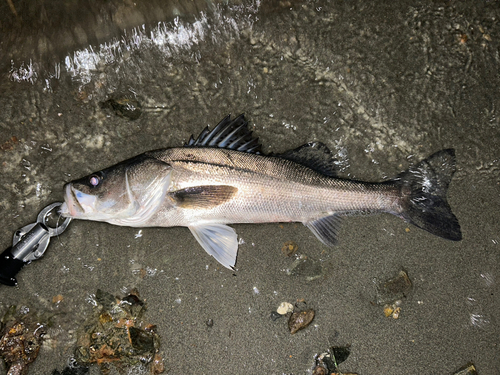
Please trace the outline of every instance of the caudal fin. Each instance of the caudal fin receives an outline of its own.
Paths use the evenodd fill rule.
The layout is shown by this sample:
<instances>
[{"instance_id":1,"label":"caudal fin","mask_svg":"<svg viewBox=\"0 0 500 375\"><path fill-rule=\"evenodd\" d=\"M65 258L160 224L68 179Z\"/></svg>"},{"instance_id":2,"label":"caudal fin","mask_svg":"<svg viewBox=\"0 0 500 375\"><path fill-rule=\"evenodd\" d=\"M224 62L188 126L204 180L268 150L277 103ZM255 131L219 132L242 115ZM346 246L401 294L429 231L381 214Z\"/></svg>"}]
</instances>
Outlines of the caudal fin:
<instances>
[{"instance_id":1,"label":"caudal fin","mask_svg":"<svg viewBox=\"0 0 500 375\"><path fill-rule=\"evenodd\" d=\"M455 241L461 240L462 236L459 223L456 217L452 212L446 198L447 189L455 171L455 154L454 149L446 149L437 152L401 174L395 182L402 186L402 206L404 210L401 216L409 222L433 234L443 238Z\"/></svg>"}]
</instances>

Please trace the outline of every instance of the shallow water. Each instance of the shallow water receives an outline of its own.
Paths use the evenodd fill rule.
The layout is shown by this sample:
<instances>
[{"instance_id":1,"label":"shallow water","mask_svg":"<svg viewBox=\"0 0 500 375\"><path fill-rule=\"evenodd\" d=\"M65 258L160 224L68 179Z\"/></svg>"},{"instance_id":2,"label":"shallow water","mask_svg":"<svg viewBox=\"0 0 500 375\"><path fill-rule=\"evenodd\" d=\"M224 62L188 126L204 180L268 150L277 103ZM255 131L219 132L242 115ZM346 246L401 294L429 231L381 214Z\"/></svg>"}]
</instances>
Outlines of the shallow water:
<instances>
[{"instance_id":1,"label":"shallow water","mask_svg":"<svg viewBox=\"0 0 500 375\"><path fill-rule=\"evenodd\" d=\"M341 176L376 181L391 177L443 147L457 149L457 171L449 190L449 201L462 226L464 239L457 243L442 240L388 215L346 218L337 248L327 249L301 224L235 225L241 241L236 273L222 268L204 252L186 228L135 229L75 220L64 234L53 240L44 258L20 271L18 288L0 287L0 313L12 304L58 313L47 342L29 373L44 374L64 367L73 350L74 331L91 311L91 296L99 288L118 295L136 286L148 305L147 320L158 325L163 354L170 374L191 373L299 374L311 371L315 355L334 345L351 345L351 354L341 370L359 373L450 373L472 360L482 375L498 373L498 335L500 235L498 230L500 181L499 156L499 7L494 1L459 5L438 2L421 6L401 4L322 1L255 3L211 7L209 11L133 29L115 39L99 40L102 44L72 50L55 63L15 60L0 84L0 163L1 167L0 206L3 212L2 247L8 247L13 231L35 220L38 211L53 201L62 201L64 183L148 150L180 145L209 125L214 125L227 114L245 113L266 152L280 152L314 140L324 142L336 155ZM384 318L381 306L374 306L377 281L393 276L403 267L413 281L414 290L403 302L400 319ZM303 298L317 313L312 325L292 336L284 319L273 322L269 317L282 301L294 302ZM139 119L131 122L99 104L120 94L138 98L144 109ZM284 257L280 249L290 239L298 244L298 252L315 261L309 271L288 275L295 258ZM56 295L64 296L61 303L51 303Z\"/></svg>"}]
</instances>

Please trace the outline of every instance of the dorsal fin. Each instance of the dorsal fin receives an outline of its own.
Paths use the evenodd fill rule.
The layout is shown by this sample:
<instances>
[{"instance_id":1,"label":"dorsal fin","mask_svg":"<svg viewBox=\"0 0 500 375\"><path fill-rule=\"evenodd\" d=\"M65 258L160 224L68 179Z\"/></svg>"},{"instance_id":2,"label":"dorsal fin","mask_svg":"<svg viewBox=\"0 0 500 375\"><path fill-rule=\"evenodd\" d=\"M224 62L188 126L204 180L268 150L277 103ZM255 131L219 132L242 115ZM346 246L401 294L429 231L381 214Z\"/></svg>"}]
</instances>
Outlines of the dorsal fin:
<instances>
[{"instance_id":1,"label":"dorsal fin","mask_svg":"<svg viewBox=\"0 0 500 375\"><path fill-rule=\"evenodd\" d=\"M328 147L324 144L320 142L310 142L299 147L293 150L290 150L282 154L275 155L275 156L289 160L305 166L330 177L337 177L337 172L335 166L336 161Z\"/></svg>"},{"instance_id":2,"label":"dorsal fin","mask_svg":"<svg viewBox=\"0 0 500 375\"><path fill-rule=\"evenodd\" d=\"M257 138L253 137L251 132L248 128L248 123L245 119L243 113L233 120L232 121L230 115L229 115L219 122L217 126L213 130L209 130L208 125L195 140L193 135L184 146L187 147L213 147L222 148L251 153L260 153L261 146Z\"/></svg>"}]
</instances>

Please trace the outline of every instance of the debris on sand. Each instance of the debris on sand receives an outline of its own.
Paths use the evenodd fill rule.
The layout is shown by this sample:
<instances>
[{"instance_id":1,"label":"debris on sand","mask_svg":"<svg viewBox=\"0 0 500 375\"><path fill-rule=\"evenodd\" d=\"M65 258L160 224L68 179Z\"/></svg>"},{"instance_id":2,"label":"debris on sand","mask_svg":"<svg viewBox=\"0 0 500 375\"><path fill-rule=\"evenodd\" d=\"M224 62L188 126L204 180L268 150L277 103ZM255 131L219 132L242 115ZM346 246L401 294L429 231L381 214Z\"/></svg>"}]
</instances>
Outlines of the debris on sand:
<instances>
[{"instance_id":1,"label":"debris on sand","mask_svg":"<svg viewBox=\"0 0 500 375\"><path fill-rule=\"evenodd\" d=\"M282 254L288 257L289 257L295 254L298 250L298 245L293 241L289 241L285 242L281 250Z\"/></svg>"},{"instance_id":2,"label":"debris on sand","mask_svg":"<svg viewBox=\"0 0 500 375\"><path fill-rule=\"evenodd\" d=\"M159 354L160 339L155 330L156 326L149 324L142 319L146 309L146 305L139 297L137 291L133 291L127 296L123 298L116 298L111 294L98 290L95 296L96 307L94 313L85 323L78 336L75 354L76 361L81 365L97 363L103 373L110 372L112 367L119 371L129 370L133 368L147 368L151 374L159 374L164 372L163 361Z\"/></svg>"},{"instance_id":3,"label":"debris on sand","mask_svg":"<svg viewBox=\"0 0 500 375\"><path fill-rule=\"evenodd\" d=\"M0 354L9 369L8 375L23 375L27 374L27 366L36 359L41 345L43 336L46 332L44 324L40 322L40 318L35 314L29 312L29 309L24 309L17 311L15 306L11 306L2 319L0 325ZM28 311L26 314L23 310Z\"/></svg>"},{"instance_id":4,"label":"debris on sand","mask_svg":"<svg viewBox=\"0 0 500 375\"><path fill-rule=\"evenodd\" d=\"M139 101L135 98L129 95L115 95L115 96L99 104L103 109L107 108L112 109L115 113L117 115L121 117L127 118L130 120L135 120L139 118L142 112L142 106Z\"/></svg>"},{"instance_id":5,"label":"debris on sand","mask_svg":"<svg viewBox=\"0 0 500 375\"><path fill-rule=\"evenodd\" d=\"M408 276L407 271L401 270L396 276L384 282L379 283L377 287L377 304L381 305L385 304L392 303L397 300L400 300L404 298L408 295L412 288L412 283Z\"/></svg>"},{"instance_id":6,"label":"debris on sand","mask_svg":"<svg viewBox=\"0 0 500 375\"><path fill-rule=\"evenodd\" d=\"M478 373L473 363L469 363L459 369L458 371L453 373L453 375L478 375Z\"/></svg>"},{"instance_id":7,"label":"debris on sand","mask_svg":"<svg viewBox=\"0 0 500 375\"><path fill-rule=\"evenodd\" d=\"M393 317L394 319L398 319L400 315L401 311L401 306L402 300L398 300L393 303L384 305L384 315L387 317Z\"/></svg>"},{"instance_id":8,"label":"debris on sand","mask_svg":"<svg viewBox=\"0 0 500 375\"><path fill-rule=\"evenodd\" d=\"M288 321L288 326L291 334L295 334L298 331L307 327L313 320L316 312L312 309L305 310L299 311L292 313Z\"/></svg>"},{"instance_id":9,"label":"debris on sand","mask_svg":"<svg viewBox=\"0 0 500 375\"><path fill-rule=\"evenodd\" d=\"M384 316L396 319L400 318L402 301L411 291L413 286L411 280L410 280L406 271L401 270L396 276L386 281L382 282L377 285L377 289L376 304L384 306Z\"/></svg>"},{"instance_id":10,"label":"debris on sand","mask_svg":"<svg viewBox=\"0 0 500 375\"><path fill-rule=\"evenodd\" d=\"M313 320L315 315L315 311L311 308L307 308L306 302L302 299L300 299L293 305L288 302L282 302L276 311L272 311L270 316L273 321L275 321L284 316L290 314L288 321L288 327L291 334L295 334L298 331L307 327Z\"/></svg>"},{"instance_id":11,"label":"debris on sand","mask_svg":"<svg viewBox=\"0 0 500 375\"><path fill-rule=\"evenodd\" d=\"M287 302L282 302L278 308L277 309L277 313L281 315L285 315L291 312L293 312L294 308L294 307L291 303Z\"/></svg>"},{"instance_id":12,"label":"debris on sand","mask_svg":"<svg viewBox=\"0 0 500 375\"><path fill-rule=\"evenodd\" d=\"M338 371L338 366L347 359L350 354L350 346L332 346L325 352L315 356L315 362L313 370L313 375L334 375L338 374L349 375L357 375L353 373L347 373Z\"/></svg>"},{"instance_id":13,"label":"debris on sand","mask_svg":"<svg viewBox=\"0 0 500 375\"><path fill-rule=\"evenodd\" d=\"M320 278L324 276L322 266L320 262L306 255L302 254L296 254L294 262L291 264L287 271L287 275L298 277L302 278L309 282Z\"/></svg>"}]
</instances>

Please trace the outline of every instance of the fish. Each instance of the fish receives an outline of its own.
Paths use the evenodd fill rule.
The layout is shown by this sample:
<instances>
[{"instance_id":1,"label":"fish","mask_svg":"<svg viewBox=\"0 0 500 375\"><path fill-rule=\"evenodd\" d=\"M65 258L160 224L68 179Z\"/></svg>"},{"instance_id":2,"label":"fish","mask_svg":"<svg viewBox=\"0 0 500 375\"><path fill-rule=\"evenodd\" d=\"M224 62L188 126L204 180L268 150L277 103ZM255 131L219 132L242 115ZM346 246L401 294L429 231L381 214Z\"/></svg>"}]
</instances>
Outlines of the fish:
<instances>
[{"instance_id":1,"label":"fish","mask_svg":"<svg viewBox=\"0 0 500 375\"><path fill-rule=\"evenodd\" d=\"M237 233L228 224L249 223L302 222L326 247L337 244L337 236L342 219L349 215L390 213L430 233L448 240L459 241L462 237L460 225L447 200L447 191L456 167L455 151L451 149L440 150L391 179L380 182L365 182L338 177L333 153L322 142L312 142L280 154L264 154L258 139L248 127L248 123L243 114L232 119L229 114L211 130L207 126L197 138L192 137L183 146L149 151L87 176L67 183L64 187L64 201L59 212L64 217L105 222L116 225L134 227L187 227L205 251L226 268L234 269L238 250Z\"/></svg>"}]
</instances>

